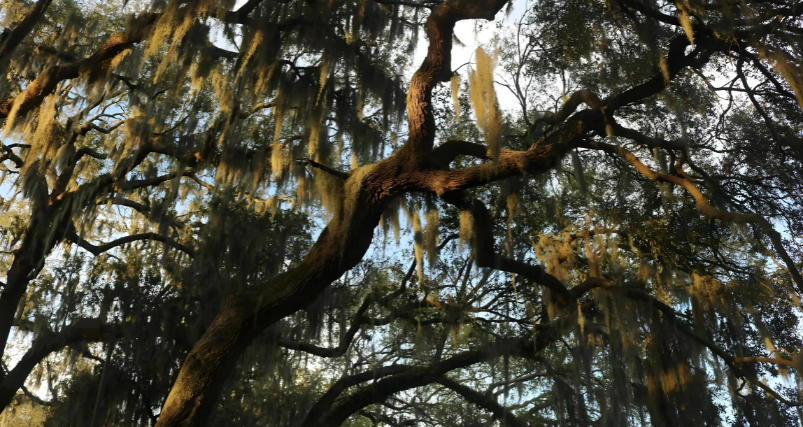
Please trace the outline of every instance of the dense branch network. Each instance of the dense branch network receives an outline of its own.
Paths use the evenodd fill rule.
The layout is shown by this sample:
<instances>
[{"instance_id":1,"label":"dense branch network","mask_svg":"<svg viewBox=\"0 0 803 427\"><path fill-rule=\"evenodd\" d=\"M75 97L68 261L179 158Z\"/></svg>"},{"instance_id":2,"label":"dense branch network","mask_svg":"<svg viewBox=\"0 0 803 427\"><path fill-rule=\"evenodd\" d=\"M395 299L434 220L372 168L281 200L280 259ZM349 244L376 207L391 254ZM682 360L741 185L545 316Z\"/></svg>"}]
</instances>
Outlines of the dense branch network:
<instances>
[{"instance_id":1,"label":"dense branch network","mask_svg":"<svg viewBox=\"0 0 803 427\"><path fill-rule=\"evenodd\" d=\"M752 367L758 363L798 368L795 359L741 355L713 338L712 325L680 313L649 276L629 277L618 268L603 272L593 258L597 239L630 234L624 226L607 226L564 237L565 248L582 241L584 258L565 253L540 265L513 250L514 201L523 193L521 181L549 180L572 152L578 194L590 201L578 149L647 188L676 204L683 215L705 217L717 226L753 226L770 240L766 249L759 236L753 246L782 261L778 266L803 291L798 252L790 250L777 218L796 209L772 199L775 189L790 190L786 182L754 184L769 193L743 198L727 180L696 163L705 150L727 154L738 149L709 141L727 139L724 120L735 99L745 96L765 127L780 168L800 164L801 140L795 133L801 86L796 47L801 13L794 5L747 2L739 8L756 7L752 19L721 17L712 6L682 3L660 9L640 1L606 2L608 16L593 25L602 57L615 54L603 27L615 25L648 47L632 50L654 66L610 73L635 76L625 84L598 82L568 90L564 59L553 59L564 83L558 110L531 120L529 89L520 87L520 75L541 65L517 63L511 89L523 110L521 134L510 136L507 149L455 137L438 144L437 86L452 79L451 50L458 20L493 20L508 2L495 0L333 2L319 8L301 2L250 0L234 11L203 1L170 1L154 10L133 15L98 41L70 51L40 49L56 59L39 61L4 96L0 109L5 131L30 136L31 142L4 144L0 158L30 203L31 215L13 242L7 276L0 295L1 358L19 308L60 242L72 243L94 255L130 256L130 243L154 241L164 262L157 270L183 284L157 293L158 300L171 293L175 309L203 328L191 338L162 340L184 361L157 374L161 396L147 396L150 422L155 420L151 407L162 406L156 426L204 425L244 355L258 342L283 355L304 353L336 363L358 353L357 363L305 408L304 426L338 426L357 413L375 422L396 423L395 419L370 409L417 389L444 387L509 426L528 425L507 403L507 393L516 385L551 377L553 388L536 408L551 408L570 424L592 424L582 388L592 394L591 354L598 345L615 366L630 361L647 373L628 385L612 366L614 395L628 402L641 379L650 383L647 404L652 420L669 417L675 375L691 389L695 386L686 366L659 365L657 361L694 359L687 347L672 344L683 339L721 359L732 374L789 407L801 404L762 382ZM424 231L417 211L409 214L417 258L393 292L357 294L348 322L343 313L336 346L275 333L298 319L368 255L377 230L408 197L420 197L433 215ZM727 92L729 101L708 141L700 135L672 139L646 132L639 108L669 115L672 90L690 78L701 78L711 93ZM423 251L436 255L454 236L437 245L437 203L458 213L461 240L469 245L468 257L456 275L454 297L438 297L439 286L423 275ZM37 333L31 348L13 369L0 372L0 403L9 404L34 367L48 355L85 339L74 326L64 326L59 333ZM272 228L283 203L312 204L317 196L327 222L309 249L288 262L289 232ZM392 41L419 26L419 11L429 11L420 26L427 35L427 53L403 96L401 85L374 39ZM399 345L388 358L360 347L382 326L439 329L426 357ZM34 2L16 26L0 34L0 68L19 54L27 59L30 34L43 24L51 1ZM627 305L645 319L644 332L663 338L644 343L645 357L631 355L625 325L611 326L611 315ZM503 387L505 405L494 392L480 393L456 379L464 372L480 372L502 359L505 378L488 389ZM541 51L564 57L597 58L565 44L553 52L535 46L550 43L551 22L517 54L520 61ZM496 249L501 208L489 206L498 187L508 188L507 250ZM471 351L448 350L450 334L456 349L461 328L468 323L488 340ZM736 78L718 89L705 74L708 66L733 59ZM539 355L560 346L584 368L565 373ZM225 25L236 52L211 43L210 21ZM107 217L148 226L122 235L103 231ZM712 264L729 274L757 270L723 258L716 247ZM511 356L548 372L509 377ZM490 290L489 277L496 272L512 274L512 283ZM215 300L212 311L191 312L201 294ZM642 257L656 247L630 238L631 249ZM472 264L489 270L467 291ZM683 280L694 281L700 266L678 266ZM572 273L557 274L571 256L583 265ZM104 292L122 301L129 297L121 286ZM397 131L407 126L406 142L396 146ZM684 190L692 199L674 200L674 187ZM698 126L686 119L682 133L694 134ZM376 366L360 371L363 357L375 359ZM289 181L297 184L296 195L285 195ZM611 419L631 416L617 406ZM351 170L340 160L351 150ZM391 150L383 136L394 128ZM668 154L674 170L661 164ZM652 150L655 167L643 156Z\"/></svg>"}]
</instances>

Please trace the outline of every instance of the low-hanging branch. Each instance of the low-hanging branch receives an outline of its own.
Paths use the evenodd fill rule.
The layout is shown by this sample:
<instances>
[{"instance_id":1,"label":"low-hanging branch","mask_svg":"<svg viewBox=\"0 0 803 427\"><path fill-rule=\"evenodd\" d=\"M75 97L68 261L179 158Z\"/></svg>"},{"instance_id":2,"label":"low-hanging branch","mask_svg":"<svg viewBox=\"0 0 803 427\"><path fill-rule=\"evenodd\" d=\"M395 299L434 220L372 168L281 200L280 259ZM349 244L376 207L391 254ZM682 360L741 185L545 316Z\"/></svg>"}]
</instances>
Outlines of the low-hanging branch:
<instances>
[{"instance_id":1,"label":"low-hanging branch","mask_svg":"<svg viewBox=\"0 0 803 427\"><path fill-rule=\"evenodd\" d=\"M125 31L113 34L105 42L95 53L88 57L62 65L57 65L47 68L18 95L10 98L0 103L0 118L6 118L13 114L18 115L24 114L39 106L44 99L55 89L58 83L64 80L77 78L82 74L88 74L99 70L110 61L135 44L144 40L151 26L158 18L158 14L145 13L131 21L131 26Z\"/></svg>"},{"instance_id":2,"label":"low-hanging branch","mask_svg":"<svg viewBox=\"0 0 803 427\"><path fill-rule=\"evenodd\" d=\"M451 371L504 355L515 357L531 357L547 345L555 340L557 333L553 326L546 325L538 325L535 338L512 338L497 340L484 345L476 350L460 353L440 362L434 363L426 368L420 368L386 377L346 397L325 416L321 418L317 425L324 427L333 427L341 425L350 415L371 404L382 402L392 395L402 391L427 385L437 381L445 374ZM301 426L308 427L307 423Z\"/></svg>"}]
</instances>

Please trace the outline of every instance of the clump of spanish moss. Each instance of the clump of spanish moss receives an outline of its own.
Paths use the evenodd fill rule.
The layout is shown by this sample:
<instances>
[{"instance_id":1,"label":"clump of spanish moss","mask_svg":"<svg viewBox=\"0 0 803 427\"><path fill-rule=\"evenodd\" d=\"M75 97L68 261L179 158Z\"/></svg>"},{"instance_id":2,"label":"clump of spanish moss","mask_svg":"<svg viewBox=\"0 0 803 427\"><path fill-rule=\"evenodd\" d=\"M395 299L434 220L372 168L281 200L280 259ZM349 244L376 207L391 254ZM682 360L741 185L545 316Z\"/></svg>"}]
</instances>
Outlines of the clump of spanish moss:
<instances>
[{"instance_id":1,"label":"clump of spanish moss","mask_svg":"<svg viewBox=\"0 0 803 427\"><path fill-rule=\"evenodd\" d=\"M494 84L494 70L498 57L498 51L492 58L480 46L476 51L476 69L469 72L470 99L476 118L476 124L483 134L485 141L489 148L489 155L492 159L497 160L501 149L501 114L498 106Z\"/></svg>"}]
</instances>

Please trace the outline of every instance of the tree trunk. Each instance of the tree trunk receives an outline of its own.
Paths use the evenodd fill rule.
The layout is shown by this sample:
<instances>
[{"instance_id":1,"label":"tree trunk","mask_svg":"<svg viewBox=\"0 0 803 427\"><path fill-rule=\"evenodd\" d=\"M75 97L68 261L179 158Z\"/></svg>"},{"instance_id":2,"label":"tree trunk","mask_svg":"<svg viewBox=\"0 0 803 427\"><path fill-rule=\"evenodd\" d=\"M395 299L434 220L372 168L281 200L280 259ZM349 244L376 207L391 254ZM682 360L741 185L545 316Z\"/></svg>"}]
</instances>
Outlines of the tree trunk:
<instances>
[{"instance_id":1,"label":"tree trunk","mask_svg":"<svg viewBox=\"0 0 803 427\"><path fill-rule=\"evenodd\" d=\"M328 285L354 266L361 260L371 243L374 229L378 223L381 210L373 208L345 228L341 225L331 223L323 232L299 266L250 291L231 298L186 358L161 413L157 427L174 426L201 426L209 416L219 395L220 388L244 350L265 328L311 303Z\"/></svg>"},{"instance_id":2,"label":"tree trunk","mask_svg":"<svg viewBox=\"0 0 803 427\"><path fill-rule=\"evenodd\" d=\"M44 260L59 240L61 227L56 224L65 216L59 214L58 204L39 208L34 204L33 209L34 215L28 228L25 233L22 243L15 255L7 275L7 281L2 293L0 293L0 341L0 359L2 358L20 301L25 294L29 283L33 279L44 264ZM3 379L3 373L0 369L0 383Z\"/></svg>"}]
</instances>

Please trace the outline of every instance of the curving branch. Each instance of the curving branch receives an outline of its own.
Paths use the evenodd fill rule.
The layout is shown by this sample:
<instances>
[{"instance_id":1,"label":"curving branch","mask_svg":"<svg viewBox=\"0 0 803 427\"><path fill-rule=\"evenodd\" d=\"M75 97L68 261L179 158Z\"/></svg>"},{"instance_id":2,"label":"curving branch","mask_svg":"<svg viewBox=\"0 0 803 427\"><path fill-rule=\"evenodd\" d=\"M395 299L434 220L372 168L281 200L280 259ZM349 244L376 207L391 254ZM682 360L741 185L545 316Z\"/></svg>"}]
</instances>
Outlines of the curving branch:
<instances>
[{"instance_id":1,"label":"curving branch","mask_svg":"<svg viewBox=\"0 0 803 427\"><path fill-rule=\"evenodd\" d=\"M162 242L193 257L195 256L195 251L192 249L160 234L151 232L132 235L122 237L105 244L98 245L94 245L81 238L76 232L68 232L65 238L91 253L96 257L116 247L137 241L150 240Z\"/></svg>"},{"instance_id":2,"label":"curving branch","mask_svg":"<svg viewBox=\"0 0 803 427\"><path fill-rule=\"evenodd\" d=\"M487 208L482 202L467 197L460 193L444 196L443 200L462 210L471 212L473 220L472 241L473 256L478 266L491 268L519 275L549 289L566 302L573 298L572 293L556 278L550 274L542 267L498 255L495 250L491 224L492 220Z\"/></svg>"},{"instance_id":3,"label":"curving branch","mask_svg":"<svg viewBox=\"0 0 803 427\"><path fill-rule=\"evenodd\" d=\"M493 20L496 15L509 0L448 0L435 8L427 19L426 30L429 42L427 56L412 78L407 97L408 127L408 140L402 149L402 156L415 165L424 164L434 144L435 124L432 108L431 93L435 83L449 81L452 76L451 63L451 52L454 26L459 20L474 19Z\"/></svg>"},{"instance_id":4,"label":"curving branch","mask_svg":"<svg viewBox=\"0 0 803 427\"><path fill-rule=\"evenodd\" d=\"M415 190L431 192L442 196L446 194L476 187L515 176L543 174L555 167L563 156L574 148L584 146L583 140L588 129L596 128L603 119L599 110L586 110L576 115L576 117L546 139L537 142L525 151L519 151L502 149L496 161L454 170L425 170L414 173L411 177Z\"/></svg>"},{"instance_id":5,"label":"curving branch","mask_svg":"<svg viewBox=\"0 0 803 427\"><path fill-rule=\"evenodd\" d=\"M252 108L247 111L240 112L239 118L242 120L246 119L260 111L267 108L272 108L276 106L275 102L271 101L270 102L266 102L255 104Z\"/></svg>"},{"instance_id":6,"label":"curving branch","mask_svg":"<svg viewBox=\"0 0 803 427\"><path fill-rule=\"evenodd\" d=\"M44 15L52 0L38 0L18 26L13 29L7 29L0 33L0 70L4 70L8 62L13 55L16 48L34 28Z\"/></svg>"},{"instance_id":7,"label":"curving branch","mask_svg":"<svg viewBox=\"0 0 803 427\"><path fill-rule=\"evenodd\" d=\"M159 15L146 13L131 22L128 30L118 33L112 34L100 48L91 56L72 62L47 68L19 94L0 103L0 118L6 118L13 114L22 115L39 106L46 96L52 93L58 83L64 80L77 78L82 74L88 74L99 71L120 54L134 45L144 40L151 26Z\"/></svg>"},{"instance_id":8,"label":"curving branch","mask_svg":"<svg viewBox=\"0 0 803 427\"><path fill-rule=\"evenodd\" d=\"M300 427L316 427L321 419L331 407L342 392L351 387L369 381L374 381L378 379L392 375L411 371L416 368L406 365L391 365L344 377L338 379L316 403L310 410Z\"/></svg>"},{"instance_id":9,"label":"curving branch","mask_svg":"<svg viewBox=\"0 0 803 427\"><path fill-rule=\"evenodd\" d=\"M598 96L591 91L583 89L574 92L564 104L560 111L556 114L546 116L536 120L528 129L526 133L530 136L534 136L539 125L544 124L553 126L562 122L568 118L573 113L574 113L581 103L585 103L590 109L595 109L601 106L601 102Z\"/></svg>"},{"instance_id":10,"label":"curving branch","mask_svg":"<svg viewBox=\"0 0 803 427\"><path fill-rule=\"evenodd\" d=\"M686 56L685 52L690 43L684 35L674 38L669 44L669 48L663 66L649 79L645 82L620 93L608 97L601 102L608 109L610 115L620 107L632 104L659 93L667 87L671 81L683 68L688 67L698 68L707 63L712 54L718 51L727 51L728 46L725 42L712 37L698 37L696 41L696 48Z\"/></svg>"},{"instance_id":11,"label":"curving branch","mask_svg":"<svg viewBox=\"0 0 803 427\"><path fill-rule=\"evenodd\" d=\"M800 364L796 363L793 361L784 359L763 357L737 357L733 358L733 363L755 363L759 362L764 363L768 363L788 366L796 369L800 369Z\"/></svg>"},{"instance_id":12,"label":"curving branch","mask_svg":"<svg viewBox=\"0 0 803 427\"><path fill-rule=\"evenodd\" d=\"M355 392L343 399L322 417L310 420L309 415L302 427L310 427L314 425L325 427L331 427L340 426L348 417L369 405L382 402L394 394L402 391L427 385L438 381L448 372L473 365L480 362L504 355L516 357L531 357L537 352L556 339L556 329L550 325L538 325L534 339L524 338L505 338L486 344L475 350L461 353L440 362L434 363L425 368L408 368L396 374L381 379Z\"/></svg>"},{"instance_id":13,"label":"curving branch","mask_svg":"<svg viewBox=\"0 0 803 427\"><path fill-rule=\"evenodd\" d=\"M803 293L803 278L794 261L784 247L781 236L763 216L755 213L743 213L719 210L711 205L703 193L690 181L681 177L660 173L652 170L647 166L636 156L625 148L596 141L590 141L587 147L615 154L622 158L632 165L644 176L652 180L674 184L684 188L694 199L697 207L703 214L710 218L738 224L756 223L770 239L776 251L784 262L793 280L796 284L799 292Z\"/></svg>"},{"instance_id":14,"label":"curving branch","mask_svg":"<svg viewBox=\"0 0 803 427\"><path fill-rule=\"evenodd\" d=\"M4 145L0 147L4 152L4 154L0 155L0 162L7 160L11 160L19 170L23 166L24 162L18 155L14 153L12 147L8 145Z\"/></svg>"},{"instance_id":15,"label":"curving branch","mask_svg":"<svg viewBox=\"0 0 803 427\"><path fill-rule=\"evenodd\" d=\"M440 377L434 381L450 389L463 397L467 401L489 411L493 414L495 419L501 420L503 425L510 427L525 427L528 425L521 421L506 408L499 404L495 396L480 393L468 387L462 385L446 377Z\"/></svg>"},{"instance_id":16,"label":"curving branch","mask_svg":"<svg viewBox=\"0 0 803 427\"><path fill-rule=\"evenodd\" d=\"M484 144L474 143L466 141L450 140L441 144L433 149L432 154L433 161L440 169L448 169L449 165L460 155L469 156L485 160L491 160L487 152L488 148Z\"/></svg>"},{"instance_id":17,"label":"curving branch","mask_svg":"<svg viewBox=\"0 0 803 427\"><path fill-rule=\"evenodd\" d=\"M34 367L50 354L60 350L66 346L83 340L96 341L107 339L116 336L117 332L111 331L91 337L83 335L79 325L65 326L60 332L48 331L37 336L28 350L4 378L0 376L0 412L10 404L18 390L23 387L25 381Z\"/></svg>"},{"instance_id":18,"label":"curving branch","mask_svg":"<svg viewBox=\"0 0 803 427\"><path fill-rule=\"evenodd\" d=\"M119 184L119 187L127 191L133 190L139 188L154 186L171 180L179 176L189 176L193 174L193 169L186 169L181 172L173 172L160 176L138 180L130 180Z\"/></svg>"},{"instance_id":19,"label":"curving branch","mask_svg":"<svg viewBox=\"0 0 803 427\"><path fill-rule=\"evenodd\" d=\"M333 348L329 348L319 347L311 344L281 339L277 341L278 345L289 349L302 351L311 354L322 357L331 358L336 358L342 356L346 352L362 325L368 324L375 325L383 325L389 323L391 319L386 319L379 321L364 316L364 314L378 295L370 293L359 308L351 325L337 347Z\"/></svg>"}]
</instances>

